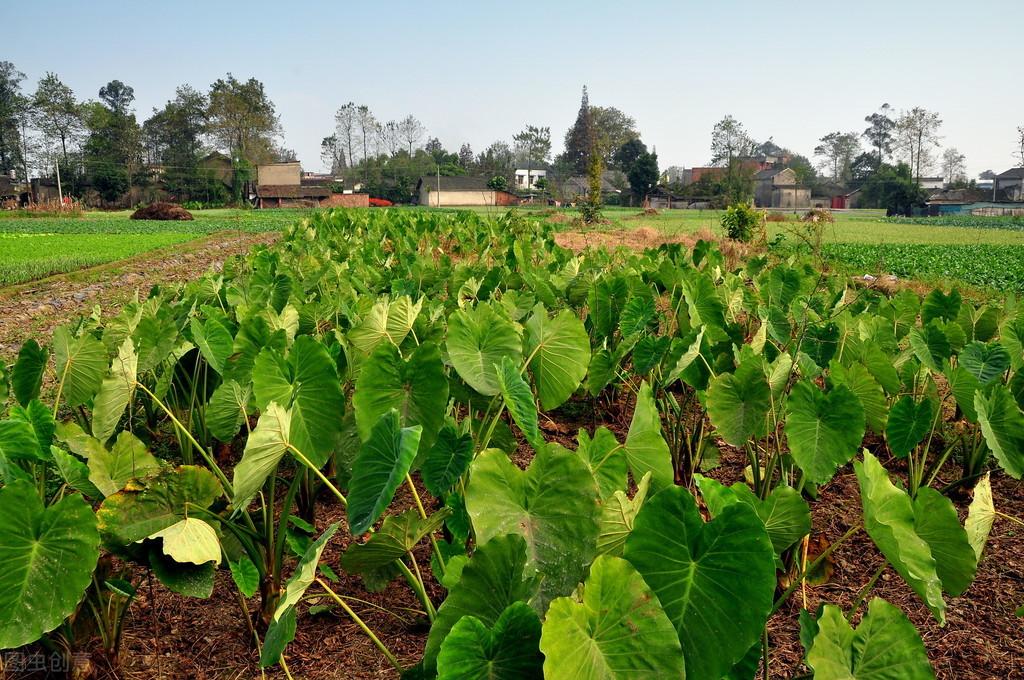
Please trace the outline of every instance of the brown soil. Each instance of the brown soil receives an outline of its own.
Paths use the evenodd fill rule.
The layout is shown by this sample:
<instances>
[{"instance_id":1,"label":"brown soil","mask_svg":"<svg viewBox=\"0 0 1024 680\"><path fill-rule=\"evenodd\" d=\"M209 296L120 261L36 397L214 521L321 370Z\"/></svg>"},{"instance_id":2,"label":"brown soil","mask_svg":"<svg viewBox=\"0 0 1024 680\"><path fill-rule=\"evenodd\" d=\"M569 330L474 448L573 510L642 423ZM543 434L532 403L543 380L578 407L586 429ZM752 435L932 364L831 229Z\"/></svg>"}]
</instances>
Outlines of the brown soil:
<instances>
[{"instance_id":1,"label":"brown soil","mask_svg":"<svg viewBox=\"0 0 1024 680\"><path fill-rule=\"evenodd\" d=\"M130 216L130 219L137 220L183 221L190 221L194 219L191 213L180 205L164 202L157 202L138 209Z\"/></svg>"},{"instance_id":2,"label":"brown soil","mask_svg":"<svg viewBox=\"0 0 1024 680\"><path fill-rule=\"evenodd\" d=\"M256 234L233 232L224 232L188 242L148 252L129 259L0 289L0 359L8 360L15 355L23 342L30 338L49 338L55 327L91 313L96 304L106 313L138 294L143 298L153 285L173 285L189 281L211 268L219 270L226 258L247 253L254 245L271 243L279 237L278 233Z\"/></svg>"}]
</instances>

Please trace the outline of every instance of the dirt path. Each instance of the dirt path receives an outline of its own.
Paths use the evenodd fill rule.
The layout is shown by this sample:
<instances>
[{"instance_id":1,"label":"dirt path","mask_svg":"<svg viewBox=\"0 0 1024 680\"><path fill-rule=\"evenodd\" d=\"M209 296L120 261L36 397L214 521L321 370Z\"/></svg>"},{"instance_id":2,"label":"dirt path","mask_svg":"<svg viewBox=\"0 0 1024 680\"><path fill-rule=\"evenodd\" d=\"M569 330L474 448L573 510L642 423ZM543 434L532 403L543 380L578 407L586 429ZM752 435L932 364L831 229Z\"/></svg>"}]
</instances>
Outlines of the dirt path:
<instances>
[{"instance_id":1,"label":"dirt path","mask_svg":"<svg viewBox=\"0 0 1024 680\"><path fill-rule=\"evenodd\" d=\"M34 337L41 343L48 342L54 328L91 312L97 304L106 312L133 297L137 290L143 298L151 286L173 284L190 280L212 268L219 269L225 260L234 255L247 253L255 245L272 243L280 236L276 233L260 233L223 232L195 240L152 251L124 260L0 289L0 359L11 361L24 341Z\"/></svg>"}]
</instances>

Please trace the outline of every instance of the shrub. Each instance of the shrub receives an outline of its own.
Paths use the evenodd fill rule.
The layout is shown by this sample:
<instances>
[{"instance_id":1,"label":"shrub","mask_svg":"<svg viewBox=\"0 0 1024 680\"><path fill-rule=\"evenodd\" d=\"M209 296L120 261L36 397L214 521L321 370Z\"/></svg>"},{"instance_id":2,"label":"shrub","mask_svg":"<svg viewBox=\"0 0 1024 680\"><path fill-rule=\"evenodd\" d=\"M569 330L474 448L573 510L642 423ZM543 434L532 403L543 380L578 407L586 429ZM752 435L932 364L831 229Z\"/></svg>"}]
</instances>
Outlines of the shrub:
<instances>
[{"instance_id":1,"label":"shrub","mask_svg":"<svg viewBox=\"0 0 1024 680\"><path fill-rule=\"evenodd\" d=\"M766 220L768 222L780 223L788 221L788 216L784 213L775 212L767 213Z\"/></svg>"},{"instance_id":2,"label":"shrub","mask_svg":"<svg viewBox=\"0 0 1024 680\"><path fill-rule=\"evenodd\" d=\"M830 210L822 208L812 208L801 218L803 222L824 223L830 223L834 222L834 218Z\"/></svg>"},{"instance_id":3,"label":"shrub","mask_svg":"<svg viewBox=\"0 0 1024 680\"><path fill-rule=\"evenodd\" d=\"M726 230L728 237L732 239L747 242L751 240L755 229L761 222L763 218L763 214L747 204L741 203L728 207L721 219L721 224Z\"/></svg>"}]
</instances>

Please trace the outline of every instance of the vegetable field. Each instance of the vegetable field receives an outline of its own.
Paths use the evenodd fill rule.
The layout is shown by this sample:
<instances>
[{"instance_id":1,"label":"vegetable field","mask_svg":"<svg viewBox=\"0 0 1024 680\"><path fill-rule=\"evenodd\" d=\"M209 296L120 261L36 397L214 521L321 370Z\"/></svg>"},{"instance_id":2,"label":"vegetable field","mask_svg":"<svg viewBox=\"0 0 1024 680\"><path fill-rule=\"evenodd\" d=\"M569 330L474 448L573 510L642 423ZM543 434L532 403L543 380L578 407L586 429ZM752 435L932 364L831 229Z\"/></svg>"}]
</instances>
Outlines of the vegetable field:
<instances>
[{"instance_id":1,"label":"vegetable field","mask_svg":"<svg viewBox=\"0 0 1024 680\"><path fill-rule=\"evenodd\" d=\"M514 214L492 219L469 213L383 210L320 212L287 227L283 239L211 273L26 343L0 382L5 404L0 436L0 649L45 649L110 668L133 664L122 637L145 602L147 631L164 627L153 597L223 598L209 627L231 618L242 652L228 676L322 677L487 678L907 678L1008 676L1024 664L1024 649L1009 645L988 667L973 667L967 647L1003 644L977 635L941 663L922 627L958 626L982 599L1003 628L1020 630L1013 611L1024 604L1019 576L972 591L1005 528L1023 523L998 490L1017 495L1024 469L1024 313L1013 297L975 305L955 290L893 294L853 287L798 257L755 256L735 266L709 241L634 252L560 249L549 225ZM859 583L855 598L839 601L830 585L838 551L855 543L871 554L873 567L842 577ZM338 656L358 638L370 648L365 658L314 673L304 652L316 640L338 641ZM847 481L858 500L852 513L824 516ZM777 644L785 636L800 638L799 658L782 665ZM885 583L899 583L909 595L901 602L877 596Z\"/></svg>"}]
</instances>

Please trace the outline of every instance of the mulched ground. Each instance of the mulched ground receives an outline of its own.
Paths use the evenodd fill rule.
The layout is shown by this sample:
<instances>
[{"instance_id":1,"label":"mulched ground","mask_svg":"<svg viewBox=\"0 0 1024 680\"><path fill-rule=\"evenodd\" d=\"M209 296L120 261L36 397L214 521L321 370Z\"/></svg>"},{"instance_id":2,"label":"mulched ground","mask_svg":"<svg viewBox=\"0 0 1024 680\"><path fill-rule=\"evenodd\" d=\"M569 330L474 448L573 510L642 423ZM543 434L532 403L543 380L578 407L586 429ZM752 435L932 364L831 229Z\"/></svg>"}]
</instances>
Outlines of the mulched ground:
<instances>
[{"instance_id":1,"label":"mulched ground","mask_svg":"<svg viewBox=\"0 0 1024 680\"><path fill-rule=\"evenodd\" d=\"M1024 602L1024 527L998 518L972 588L964 596L948 600L947 626L940 628L917 597L889 567L871 593L899 606L917 625L939 678L950 680L1024 679L1024 620L1013 614ZM213 597L198 601L171 593L140 571L141 588L126 625L119 668L113 670L94 657L90 678L172 678L214 680L262 677L258 662L227 572L219 572ZM141 257L126 271L120 271L99 285L102 290L80 302L66 279L26 291L23 301L0 292L0 343L16 349L25 319L33 317L32 307L54 299L66 302L41 312L49 329L91 308L98 298L105 302L152 283L187 279L206 267L269 237L246 235L229 244L210 244L210 259L185 253L167 260ZM769 622L771 678L798 678L807 673L799 640L798 612L805 605L812 610L822 601L848 607L883 559L862 531L833 553L833 572L827 584L806 588L806 603L799 589ZM397 674L351 620L328 613L316 616L303 613L287 658L293 678L314 680L398 678ZM406 666L419 660L429 627L415 612L420 604L402 580L395 581L384 593L367 593L358 578L345 575L337 561L351 539L342 528L324 555L342 579L336 591L367 603L354 607ZM814 536L834 542L861 518L859 488L849 465L822 489L820 500L812 502ZM575 431L605 424L623 440L633 406L622 398L595 409L590 401L575 402L540 422L547 438L575 448ZM997 510L1024 519L1024 484L993 472L992 483ZM746 461L740 453L723 448L722 464L708 475L728 484L740 480ZM317 530L344 518L343 508L325 496L318 507ZM443 591L429 575L429 548L424 543L416 553L435 604L443 600ZM411 494L401 486L391 511L399 512L413 506ZM597 245L589 234L568 237L566 245ZM521 467L529 463L528 449L524 445L513 457ZM268 678L283 678L277 667L262 674ZM957 500L963 516L970 498ZM426 504L436 503L420 488ZM47 677L9 674L0 677ZM8 318L13 312L28 317Z\"/></svg>"}]
</instances>

